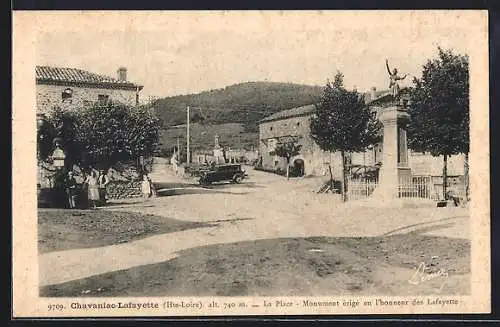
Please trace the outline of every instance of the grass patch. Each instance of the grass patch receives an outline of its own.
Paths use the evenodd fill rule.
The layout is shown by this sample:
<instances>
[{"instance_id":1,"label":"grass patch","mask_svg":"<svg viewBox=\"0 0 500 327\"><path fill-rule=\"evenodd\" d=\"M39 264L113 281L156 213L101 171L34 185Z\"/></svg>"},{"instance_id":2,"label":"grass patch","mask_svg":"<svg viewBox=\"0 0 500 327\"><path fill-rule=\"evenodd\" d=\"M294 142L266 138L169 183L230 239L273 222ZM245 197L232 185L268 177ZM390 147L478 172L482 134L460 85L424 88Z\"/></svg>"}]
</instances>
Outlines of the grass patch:
<instances>
[{"instance_id":1,"label":"grass patch","mask_svg":"<svg viewBox=\"0 0 500 327\"><path fill-rule=\"evenodd\" d=\"M181 221L155 215L130 212L99 210L74 210L58 209L46 210L40 209L38 213L38 247L40 253L69 250L74 249L99 247L128 242L159 234L171 233L191 229L212 226L206 223Z\"/></svg>"},{"instance_id":2,"label":"grass patch","mask_svg":"<svg viewBox=\"0 0 500 327\"><path fill-rule=\"evenodd\" d=\"M345 295L349 294L364 295L386 295L435 294L445 279L437 278L418 285L409 285L408 280L420 262L424 262L429 269L444 269L450 274L440 294L468 294L470 273L470 241L411 234L371 238L331 238L327 237L305 238L273 239L206 246L182 251L177 258L161 263L131 268L55 285L44 286L41 290L41 296L185 296L296 296Z\"/></svg>"}]
</instances>

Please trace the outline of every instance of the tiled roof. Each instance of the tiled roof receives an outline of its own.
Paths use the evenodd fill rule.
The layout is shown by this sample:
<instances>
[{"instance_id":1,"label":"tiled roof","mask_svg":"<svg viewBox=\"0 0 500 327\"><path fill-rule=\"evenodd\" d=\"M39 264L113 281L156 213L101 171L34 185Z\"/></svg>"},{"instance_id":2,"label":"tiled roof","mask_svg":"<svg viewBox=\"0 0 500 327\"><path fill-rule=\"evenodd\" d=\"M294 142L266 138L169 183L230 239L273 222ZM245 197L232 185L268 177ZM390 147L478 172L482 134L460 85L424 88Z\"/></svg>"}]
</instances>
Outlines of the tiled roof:
<instances>
[{"instance_id":1,"label":"tiled roof","mask_svg":"<svg viewBox=\"0 0 500 327\"><path fill-rule=\"evenodd\" d=\"M269 116L261 120L261 122L263 122L277 120L299 116L311 114L314 110L316 105L312 104L311 105L301 106L303 107L298 107L286 110L280 111Z\"/></svg>"},{"instance_id":2,"label":"tiled roof","mask_svg":"<svg viewBox=\"0 0 500 327\"><path fill-rule=\"evenodd\" d=\"M128 81L121 81L117 79L75 68L56 67L46 66L36 66L36 81L78 83L89 84L96 84L112 86L137 87L143 88L141 86Z\"/></svg>"}]
</instances>

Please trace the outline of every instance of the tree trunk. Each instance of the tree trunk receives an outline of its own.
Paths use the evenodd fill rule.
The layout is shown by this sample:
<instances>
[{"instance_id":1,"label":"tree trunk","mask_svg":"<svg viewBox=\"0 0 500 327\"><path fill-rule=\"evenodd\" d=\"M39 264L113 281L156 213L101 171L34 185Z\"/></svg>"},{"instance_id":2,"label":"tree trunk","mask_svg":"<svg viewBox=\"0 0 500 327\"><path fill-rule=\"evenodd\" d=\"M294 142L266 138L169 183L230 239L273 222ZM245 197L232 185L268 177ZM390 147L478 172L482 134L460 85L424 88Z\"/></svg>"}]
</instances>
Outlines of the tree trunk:
<instances>
[{"instance_id":1,"label":"tree trunk","mask_svg":"<svg viewBox=\"0 0 500 327\"><path fill-rule=\"evenodd\" d=\"M466 201L470 201L469 190L469 154L467 153L465 153L464 166L464 170L465 196Z\"/></svg>"},{"instance_id":2,"label":"tree trunk","mask_svg":"<svg viewBox=\"0 0 500 327\"><path fill-rule=\"evenodd\" d=\"M344 202L348 201L347 191L348 191L347 181L346 166L346 161L345 152L343 151L341 151L342 163L342 197Z\"/></svg>"},{"instance_id":3,"label":"tree trunk","mask_svg":"<svg viewBox=\"0 0 500 327\"><path fill-rule=\"evenodd\" d=\"M447 162L448 156L445 154L443 157L443 199L446 200L447 200Z\"/></svg>"},{"instance_id":4,"label":"tree trunk","mask_svg":"<svg viewBox=\"0 0 500 327\"><path fill-rule=\"evenodd\" d=\"M286 177L288 181L289 179L289 163L287 163L286 170Z\"/></svg>"}]
</instances>

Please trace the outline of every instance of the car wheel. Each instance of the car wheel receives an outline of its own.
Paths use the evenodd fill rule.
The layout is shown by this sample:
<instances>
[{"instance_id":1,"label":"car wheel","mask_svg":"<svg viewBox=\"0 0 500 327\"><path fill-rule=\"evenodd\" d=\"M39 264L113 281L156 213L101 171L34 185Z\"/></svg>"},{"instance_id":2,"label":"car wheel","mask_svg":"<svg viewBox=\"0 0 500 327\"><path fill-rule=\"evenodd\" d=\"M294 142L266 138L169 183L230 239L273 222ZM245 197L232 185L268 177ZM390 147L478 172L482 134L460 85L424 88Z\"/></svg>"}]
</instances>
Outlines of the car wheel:
<instances>
[{"instance_id":1,"label":"car wheel","mask_svg":"<svg viewBox=\"0 0 500 327\"><path fill-rule=\"evenodd\" d=\"M234 182L237 183L241 183L242 179L243 178L239 175L236 175L233 179Z\"/></svg>"}]
</instances>

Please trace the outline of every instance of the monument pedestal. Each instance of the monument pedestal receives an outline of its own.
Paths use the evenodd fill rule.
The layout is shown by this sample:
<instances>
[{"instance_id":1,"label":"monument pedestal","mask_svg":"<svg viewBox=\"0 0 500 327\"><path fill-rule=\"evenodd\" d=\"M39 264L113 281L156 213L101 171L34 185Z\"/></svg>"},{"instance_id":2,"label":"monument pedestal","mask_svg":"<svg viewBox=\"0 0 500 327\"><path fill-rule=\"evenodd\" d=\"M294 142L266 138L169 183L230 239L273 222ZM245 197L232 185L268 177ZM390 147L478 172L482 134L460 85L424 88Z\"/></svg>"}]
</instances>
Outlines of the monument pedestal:
<instances>
[{"instance_id":1,"label":"monument pedestal","mask_svg":"<svg viewBox=\"0 0 500 327\"><path fill-rule=\"evenodd\" d=\"M223 150L222 148L214 148L213 153L215 160L217 164L224 163L225 161L224 157Z\"/></svg>"},{"instance_id":2,"label":"monument pedestal","mask_svg":"<svg viewBox=\"0 0 500 327\"><path fill-rule=\"evenodd\" d=\"M215 143L213 151L213 155L216 163L218 164L225 163L224 152L223 148L219 145L219 136L217 135L215 135Z\"/></svg>"},{"instance_id":3,"label":"monument pedestal","mask_svg":"<svg viewBox=\"0 0 500 327\"><path fill-rule=\"evenodd\" d=\"M379 183L377 187L370 198L370 200L379 205L388 206L400 206L402 201L400 197L400 186L411 182L412 177L410 168L408 165L408 156L406 130L406 126L409 116L405 109L398 105L392 105L382 109L379 114L379 119L383 125L383 132L382 165L379 172Z\"/></svg>"}]
</instances>

